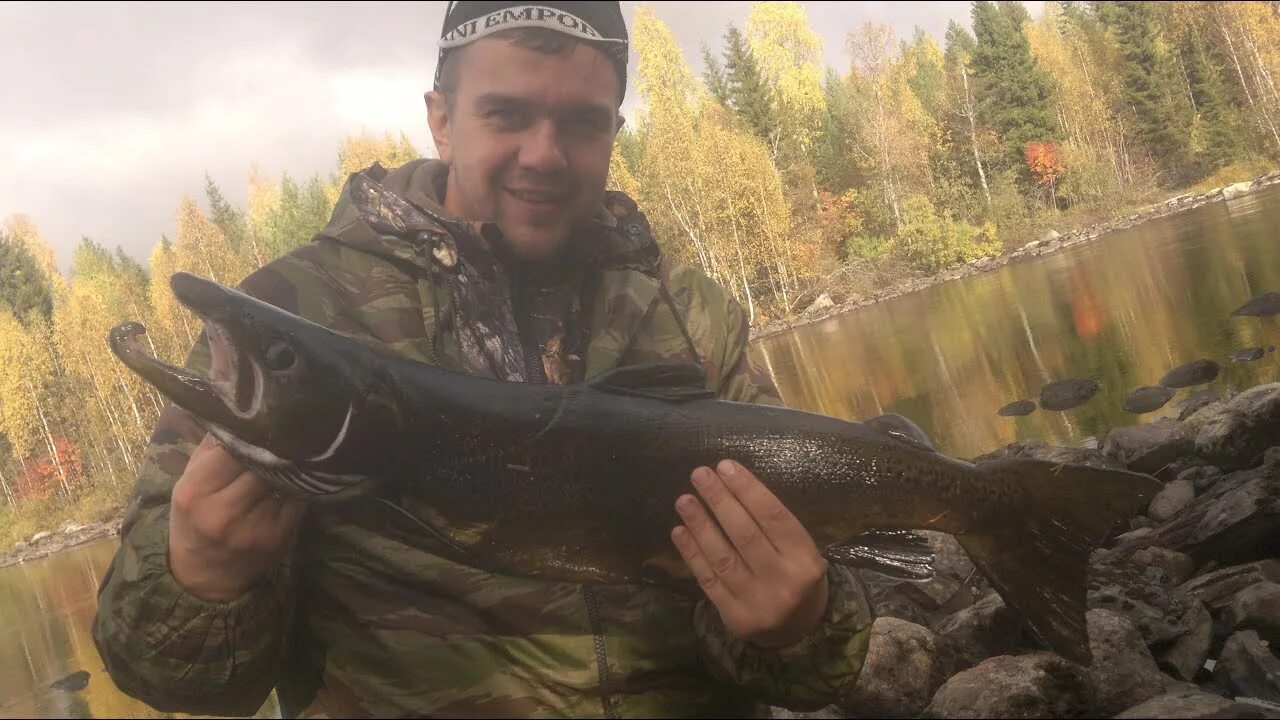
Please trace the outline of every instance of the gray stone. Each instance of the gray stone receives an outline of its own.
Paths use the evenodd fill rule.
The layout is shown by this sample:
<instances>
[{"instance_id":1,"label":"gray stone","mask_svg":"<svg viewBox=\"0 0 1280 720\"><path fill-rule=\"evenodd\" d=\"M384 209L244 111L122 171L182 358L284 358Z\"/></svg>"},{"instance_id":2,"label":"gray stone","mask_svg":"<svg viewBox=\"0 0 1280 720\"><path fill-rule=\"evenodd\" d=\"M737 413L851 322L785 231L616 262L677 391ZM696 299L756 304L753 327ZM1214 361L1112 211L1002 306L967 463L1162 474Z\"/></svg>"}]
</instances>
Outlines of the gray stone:
<instances>
[{"instance_id":1,"label":"gray stone","mask_svg":"<svg viewBox=\"0 0 1280 720\"><path fill-rule=\"evenodd\" d=\"M1024 655L995 657L952 677L938 690L925 712L928 717L1026 718L1031 717L1081 717L1093 715L1090 684L1081 668L1052 653L1033 652Z\"/></svg>"},{"instance_id":2,"label":"gray stone","mask_svg":"<svg viewBox=\"0 0 1280 720\"><path fill-rule=\"evenodd\" d=\"M917 716L929 703L934 693L945 679L938 662L936 641L933 633L919 625L894 618L881 617L876 619L872 627L866 659L855 688L847 703L848 707L862 717L884 717L897 718Z\"/></svg>"},{"instance_id":3,"label":"gray stone","mask_svg":"<svg viewBox=\"0 0 1280 720\"><path fill-rule=\"evenodd\" d=\"M1019 645L1021 630L1021 619L1016 612L1007 607L998 594L992 592L972 606L961 610L944 619L935 626L935 632L947 650L949 663L948 673L952 674L960 670L971 668L988 658L1011 651Z\"/></svg>"},{"instance_id":4,"label":"gray stone","mask_svg":"<svg viewBox=\"0 0 1280 720\"><path fill-rule=\"evenodd\" d=\"M1214 668L1214 679L1233 693L1272 702L1280 702L1280 661L1263 642L1255 631L1247 630L1235 633L1228 639Z\"/></svg>"},{"instance_id":5,"label":"gray stone","mask_svg":"<svg viewBox=\"0 0 1280 720\"><path fill-rule=\"evenodd\" d=\"M1222 189L1222 196L1224 200L1231 200L1246 194L1252 190L1253 184L1250 180L1229 185Z\"/></svg>"},{"instance_id":6,"label":"gray stone","mask_svg":"<svg viewBox=\"0 0 1280 720\"><path fill-rule=\"evenodd\" d=\"M29 542L32 544L36 543L52 535L52 532L48 531L44 531L36 533L32 536Z\"/></svg>"},{"instance_id":7,"label":"gray stone","mask_svg":"<svg viewBox=\"0 0 1280 720\"><path fill-rule=\"evenodd\" d=\"M1182 425L1173 420L1163 419L1152 423L1114 428L1107 435L1102 445L1102 454L1106 459L1120 463L1132 471L1155 475L1179 458L1189 453L1193 445L1184 432Z\"/></svg>"},{"instance_id":8,"label":"gray stone","mask_svg":"<svg viewBox=\"0 0 1280 720\"><path fill-rule=\"evenodd\" d=\"M1194 578L1181 585L1179 589L1192 597L1205 603L1213 614L1218 614L1224 611L1241 591L1253 585L1264 582L1280 582L1280 559L1267 559L1262 561L1236 565L1220 569Z\"/></svg>"},{"instance_id":9,"label":"gray stone","mask_svg":"<svg viewBox=\"0 0 1280 720\"><path fill-rule=\"evenodd\" d=\"M1160 655L1160 666L1176 678L1187 681L1193 681L1208 657L1213 638L1213 619L1203 603L1195 603L1188 611L1182 623L1189 629Z\"/></svg>"},{"instance_id":10,"label":"gray stone","mask_svg":"<svg viewBox=\"0 0 1280 720\"><path fill-rule=\"evenodd\" d=\"M1280 582L1262 582L1250 586L1239 592L1232 601L1226 613L1226 623L1232 630L1255 630L1262 639L1274 644L1280 643Z\"/></svg>"},{"instance_id":11,"label":"gray stone","mask_svg":"<svg viewBox=\"0 0 1280 720\"><path fill-rule=\"evenodd\" d=\"M1163 487L1150 504L1149 515L1154 522L1162 522L1167 520L1189 504L1195 499L1195 488L1192 482L1185 480L1175 480Z\"/></svg>"},{"instance_id":12,"label":"gray stone","mask_svg":"<svg viewBox=\"0 0 1280 720\"><path fill-rule=\"evenodd\" d=\"M1167 548L1153 546L1140 549L1132 555L1133 562L1139 565L1158 567L1165 571L1166 577L1171 584L1180 584L1189 578L1195 570L1195 565L1191 558L1184 554Z\"/></svg>"},{"instance_id":13,"label":"gray stone","mask_svg":"<svg viewBox=\"0 0 1280 720\"><path fill-rule=\"evenodd\" d=\"M1129 620L1108 610L1096 609L1088 611L1087 618L1090 645L1094 661L1087 673L1091 683L1097 712L1107 717L1164 692L1165 677L1158 668L1139 632Z\"/></svg>"},{"instance_id":14,"label":"gray stone","mask_svg":"<svg viewBox=\"0 0 1280 720\"><path fill-rule=\"evenodd\" d=\"M1199 426L1195 436L1195 449L1201 456L1226 469L1233 469L1253 466L1253 459L1273 444L1280 435L1280 382L1254 386L1234 397L1223 406L1220 413L1208 418Z\"/></svg>"},{"instance_id":15,"label":"gray stone","mask_svg":"<svg viewBox=\"0 0 1280 720\"><path fill-rule=\"evenodd\" d=\"M1129 558L1115 558L1107 562L1091 563L1087 597L1089 609L1103 608L1124 616L1138 628L1149 647L1163 646L1175 641L1190 630L1188 610L1195 604L1187 594L1174 588L1161 568L1137 565Z\"/></svg>"},{"instance_id":16,"label":"gray stone","mask_svg":"<svg viewBox=\"0 0 1280 720\"><path fill-rule=\"evenodd\" d=\"M1177 476L1177 480L1184 480L1192 482L1195 492L1200 493L1212 487L1223 475L1223 471L1219 468L1209 465L1188 468Z\"/></svg>"},{"instance_id":17,"label":"gray stone","mask_svg":"<svg viewBox=\"0 0 1280 720\"><path fill-rule=\"evenodd\" d=\"M1129 709L1115 716L1116 720L1125 719L1167 718L1171 719L1192 718L1223 717L1222 713L1232 708L1234 704L1231 700L1199 690L1186 689L1158 696Z\"/></svg>"}]
</instances>

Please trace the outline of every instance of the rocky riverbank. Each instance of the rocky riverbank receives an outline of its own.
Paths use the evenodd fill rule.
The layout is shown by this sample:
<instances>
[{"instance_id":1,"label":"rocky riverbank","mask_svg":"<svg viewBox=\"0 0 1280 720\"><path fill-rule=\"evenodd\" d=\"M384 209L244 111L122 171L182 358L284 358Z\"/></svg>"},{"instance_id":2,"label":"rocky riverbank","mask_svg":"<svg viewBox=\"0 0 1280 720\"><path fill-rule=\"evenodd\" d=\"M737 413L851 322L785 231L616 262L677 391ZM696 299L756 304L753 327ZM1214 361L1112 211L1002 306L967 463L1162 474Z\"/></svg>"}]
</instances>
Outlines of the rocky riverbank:
<instances>
[{"instance_id":1,"label":"rocky riverbank","mask_svg":"<svg viewBox=\"0 0 1280 720\"><path fill-rule=\"evenodd\" d=\"M1251 181L1240 182L1201 193L1186 193L1148 207L1129 215L1063 234L1053 231L1016 249L997 256L987 257L925 277L916 278L875 292L869 296L838 304L827 294L822 295L797 317L765 324L752 329L751 339L759 339L945 282L989 271L1019 260L1048 255L1095 240L1108 233L1128 228L1158 218L1196 208L1214 202L1234 199L1272 185L1280 184L1280 170L1259 176Z\"/></svg>"},{"instance_id":2,"label":"rocky riverbank","mask_svg":"<svg viewBox=\"0 0 1280 720\"><path fill-rule=\"evenodd\" d=\"M899 581L871 572L864 573L878 612L865 671L844 708L832 707L810 716L775 710L775 717L953 717L1280 718L1280 428L1280 383L1271 383L1157 422L1114 428L1093 449L1056 447L1039 442L1018 442L982 457L1021 456L1122 468L1151 474L1165 484L1145 513L1091 557L1087 621L1095 663L1086 668L1044 650L1026 631L1021 619L980 576L951 536L929 533L937 559L937 576L926 582Z\"/></svg>"},{"instance_id":3,"label":"rocky riverbank","mask_svg":"<svg viewBox=\"0 0 1280 720\"><path fill-rule=\"evenodd\" d=\"M5 554L0 556L0 568L43 558L49 555L105 537L117 535L120 529L121 519L83 525L68 523L56 530L42 531L25 540L19 541Z\"/></svg>"}]
</instances>

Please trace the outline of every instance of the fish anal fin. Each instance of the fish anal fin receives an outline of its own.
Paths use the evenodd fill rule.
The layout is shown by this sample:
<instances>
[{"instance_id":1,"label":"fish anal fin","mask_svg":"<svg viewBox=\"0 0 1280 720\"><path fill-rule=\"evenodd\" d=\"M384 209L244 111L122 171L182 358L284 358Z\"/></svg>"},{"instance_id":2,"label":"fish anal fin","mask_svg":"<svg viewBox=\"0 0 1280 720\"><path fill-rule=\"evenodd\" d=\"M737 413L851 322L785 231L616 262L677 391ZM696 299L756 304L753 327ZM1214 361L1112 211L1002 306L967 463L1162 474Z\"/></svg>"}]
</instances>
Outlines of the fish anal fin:
<instances>
[{"instance_id":1,"label":"fish anal fin","mask_svg":"<svg viewBox=\"0 0 1280 720\"><path fill-rule=\"evenodd\" d=\"M890 577L906 580L922 581L932 579L935 572L934 565L935 557L928 539L912 531L892 531L874 530L857 536L847 541L831 545L824 549L823 554L830 562L851 567L874 571Z\"/></svg>"},{"instance_id":2,"label":"fish anal fin","mask_svg":"<svg viewBox=\"0 0 1280 720\"><path fill-rule=\"evenodd\" d=\"M714 398L717 394L706 387L707 377L703 368L695 363L655 363L620 367L600 374L588 381L590 387L606 393L643 397L670 402L685 402L693 400Z\"/></svg>"}]
</instances>

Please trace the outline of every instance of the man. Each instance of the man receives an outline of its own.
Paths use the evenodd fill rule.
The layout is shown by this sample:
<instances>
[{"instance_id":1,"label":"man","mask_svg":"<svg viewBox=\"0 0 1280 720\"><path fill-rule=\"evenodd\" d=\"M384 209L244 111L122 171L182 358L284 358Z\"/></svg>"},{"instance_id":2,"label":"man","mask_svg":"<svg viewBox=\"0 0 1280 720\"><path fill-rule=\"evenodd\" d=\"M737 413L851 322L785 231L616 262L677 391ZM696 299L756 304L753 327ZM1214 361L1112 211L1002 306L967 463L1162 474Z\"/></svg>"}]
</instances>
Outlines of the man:
<instances>
[{"instance_id":1,"label":"man","mask_svg":"<svg viewBox=\"0 0 1280 720\"><path fill-rule=\"evenodd\" d=\"M672 539L706 592L699 600L648 587L583 586L493 575L439 558L435 541L407 517L365 499L317 507L278 497L219 448L185 412L169 406L157 424L122 531L122 545L102 586L94 636L109 672L121 689L163 711L250 715L276 687L285 716L642 716L749 715L763 702L808 710L836 701L853 686L865 655L872 613L854 572L825 562L804 529L753 476L731 460L692 472L690 493L677 501ZM484 2L451 4L444 24L436 88L424 97L440 159L372 173L388 189L439 214L486 222L501 259L507 293L525 359L519 381L575 383L622 364L692 360L706 367L710 387L731 400L779 404L777 393L746 357L748 329L742 309L706 276L662 256L633 202L604 188L625 85L628 35L617 3L544 3L535 7ZM495 375L460 339L468 314L441 279L451 258L426 242L379 234L361 219L345 191L327 228L309 244L266 266L241 283L247 292L323 325L380 342L411 358L467 373ZM202 339L187 365L207 373L210 359ZM410 514L420 509L410 487L394 499Z\"/></svg>"}]
</instances>

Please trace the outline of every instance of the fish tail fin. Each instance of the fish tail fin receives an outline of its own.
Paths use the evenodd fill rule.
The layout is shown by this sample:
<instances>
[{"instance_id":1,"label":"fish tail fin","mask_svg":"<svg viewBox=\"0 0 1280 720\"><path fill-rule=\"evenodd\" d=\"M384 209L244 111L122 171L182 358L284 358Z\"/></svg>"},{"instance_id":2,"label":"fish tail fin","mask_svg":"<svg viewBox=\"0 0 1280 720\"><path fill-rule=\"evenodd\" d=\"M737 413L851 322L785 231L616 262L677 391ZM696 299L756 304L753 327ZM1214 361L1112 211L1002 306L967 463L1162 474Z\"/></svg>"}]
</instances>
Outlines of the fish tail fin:
<instances>
[{"instance_id":1,"label":"fish tail fin","mask_svg":"<svg viewBox=\"0 0 1280 720\"><path fill-rule=\"evenodd\" d=\"M1008 458L978 464L978 485L1014 502L1000 505L1017 515L1017 524L1005 532L958 532L955 536L977 568L987 577L1008 605L1021 614L1037 638L1060 655L1088 667L1092 662L1085 617L1089 558L1093 550L1126 525L1127 519L1142 513L1161 486L1150 476L1119 470L1076 465L1070 466L1041 460Z\"/></svg>"}]
</instances>

